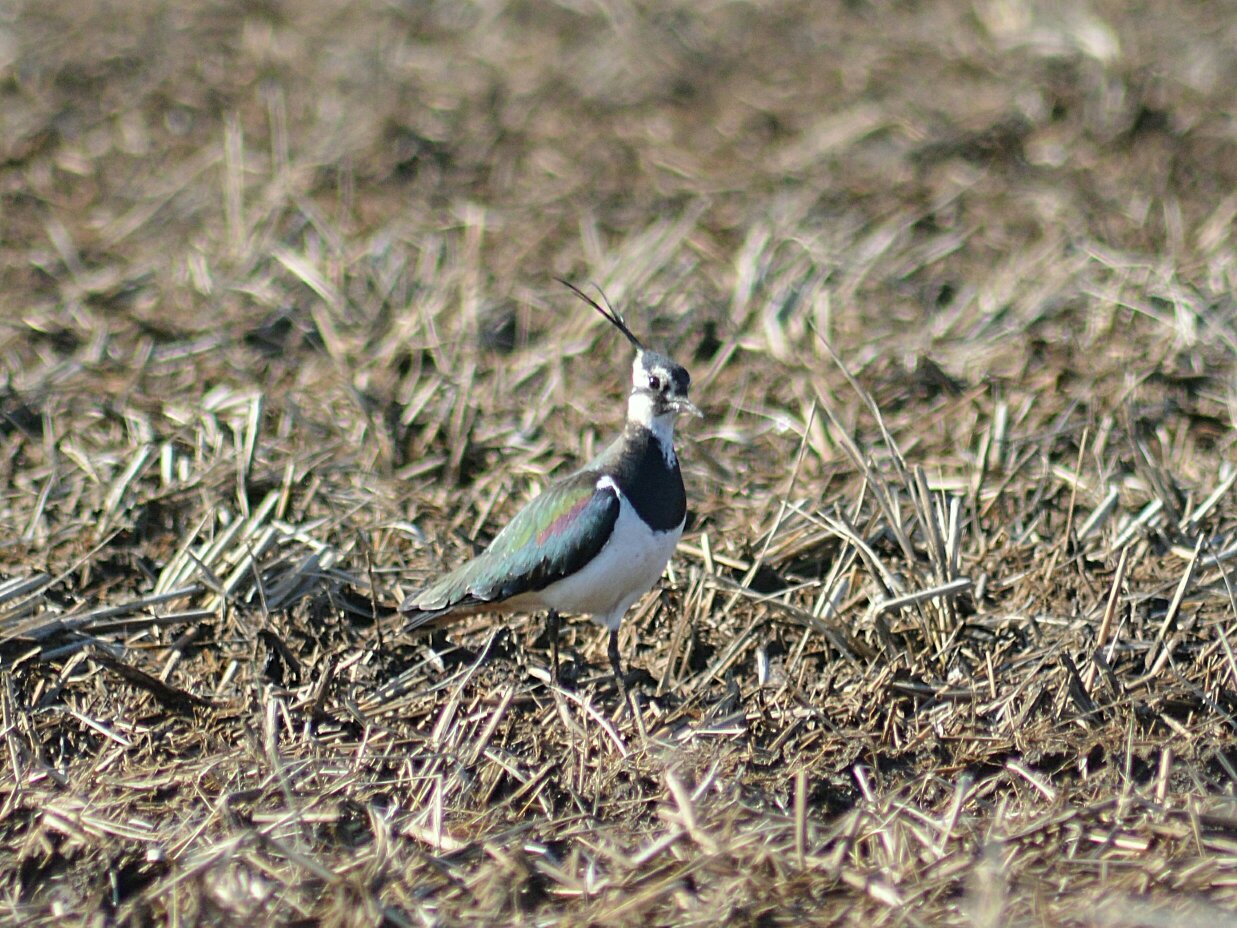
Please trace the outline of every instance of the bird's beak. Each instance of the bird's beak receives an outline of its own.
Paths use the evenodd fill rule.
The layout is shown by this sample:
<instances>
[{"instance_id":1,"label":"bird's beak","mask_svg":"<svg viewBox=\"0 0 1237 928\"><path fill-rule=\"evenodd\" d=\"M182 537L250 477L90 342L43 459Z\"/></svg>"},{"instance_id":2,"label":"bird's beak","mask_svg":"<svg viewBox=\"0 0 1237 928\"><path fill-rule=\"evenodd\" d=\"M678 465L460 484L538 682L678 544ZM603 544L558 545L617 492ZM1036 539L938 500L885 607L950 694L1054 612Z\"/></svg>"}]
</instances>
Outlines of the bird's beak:
<instances>
[{"instance_id":1,"label":"bird's beak","mask_svg":"<svg viewBox=\"0 0 1237 928\"><path fill-rule=\"evenodd\" d=\"M680 414L687 413L699 418L704 418L703 412L685 397L674 399L673 403L675 411Z\"/></svg>"}]
</instances>

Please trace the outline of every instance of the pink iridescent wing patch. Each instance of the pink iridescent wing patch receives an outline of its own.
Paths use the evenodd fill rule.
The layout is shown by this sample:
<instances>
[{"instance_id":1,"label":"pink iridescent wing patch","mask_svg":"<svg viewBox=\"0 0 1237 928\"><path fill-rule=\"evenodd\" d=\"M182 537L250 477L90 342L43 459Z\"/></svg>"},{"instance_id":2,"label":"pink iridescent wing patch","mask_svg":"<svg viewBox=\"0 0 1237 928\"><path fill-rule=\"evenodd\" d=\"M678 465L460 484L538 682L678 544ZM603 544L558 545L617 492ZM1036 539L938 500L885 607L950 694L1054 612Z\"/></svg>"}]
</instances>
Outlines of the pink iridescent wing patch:
<instances>
[{"instance_id":1,"label":"pink iridescent wing patch","mask_svg":"<svg viewBox=\"0 0 1237 928\"><path fill-rule=\"evenodd\" d=\"M590 492L579 499L567 510L559 515L537 534L537 544L544 544L551 539L564 533L585 508L590 504L594 494Z\"/></svg>"}]
</instances>

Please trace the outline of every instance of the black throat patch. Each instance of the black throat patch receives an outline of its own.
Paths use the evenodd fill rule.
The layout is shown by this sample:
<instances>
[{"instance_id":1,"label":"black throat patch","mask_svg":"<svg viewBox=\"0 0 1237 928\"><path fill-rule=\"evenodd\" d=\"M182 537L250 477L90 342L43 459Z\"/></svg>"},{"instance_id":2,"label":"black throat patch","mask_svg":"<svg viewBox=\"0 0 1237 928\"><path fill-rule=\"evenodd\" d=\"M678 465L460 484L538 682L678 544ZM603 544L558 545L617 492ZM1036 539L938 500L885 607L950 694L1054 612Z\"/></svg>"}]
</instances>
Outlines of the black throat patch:
<instances>
[{"instance_id":1,"label":"black throat patch","mask_svg":"<svg viewBox=\"0 0 1237 928\"><path fill-rule=\"evenodd\" d=\"M686 512L686 496L678 462L671 449L672 463L667 464L667 455L661 443L650 430L642 426L629 425L622 452L612 472L613 479L643 521L656 531L662 532L677 528L683 522Z\"/></svg>"}]
</instances>

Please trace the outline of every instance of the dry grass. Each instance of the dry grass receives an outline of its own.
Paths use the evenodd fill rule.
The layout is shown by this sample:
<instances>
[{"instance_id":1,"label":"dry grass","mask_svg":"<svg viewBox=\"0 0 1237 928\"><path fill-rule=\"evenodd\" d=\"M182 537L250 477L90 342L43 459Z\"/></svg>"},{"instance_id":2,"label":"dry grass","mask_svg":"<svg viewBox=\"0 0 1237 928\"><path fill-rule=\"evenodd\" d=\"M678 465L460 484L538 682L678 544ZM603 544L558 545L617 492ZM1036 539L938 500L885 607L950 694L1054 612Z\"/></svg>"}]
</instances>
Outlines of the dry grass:
<instances>
[{"instance_id":1,"label":"dry grass","mask_svg":"<svg viewBox=\"0 0 1237 928\"><path fill-rule=\"evenodd\" d=\"M1217 926L1237 912L1237 605L1234 443L1237 12L1230 3L1051 2L548 4L115 3L12 3L0 18L0 469L0 733L0 921L10 924L650 925ZM619 424L628 349L549 281L556 275L599 282L640 332L690 366L706 419L681 440L694 520L662 586L627 617L623 652L646 675L636 718L617 713L599 630L577 621L564 633L569 687L550 688L539 618L401 638L393 608L400 595L489 536L538 486L588 456Z\"/></svg>"}]
</instances>

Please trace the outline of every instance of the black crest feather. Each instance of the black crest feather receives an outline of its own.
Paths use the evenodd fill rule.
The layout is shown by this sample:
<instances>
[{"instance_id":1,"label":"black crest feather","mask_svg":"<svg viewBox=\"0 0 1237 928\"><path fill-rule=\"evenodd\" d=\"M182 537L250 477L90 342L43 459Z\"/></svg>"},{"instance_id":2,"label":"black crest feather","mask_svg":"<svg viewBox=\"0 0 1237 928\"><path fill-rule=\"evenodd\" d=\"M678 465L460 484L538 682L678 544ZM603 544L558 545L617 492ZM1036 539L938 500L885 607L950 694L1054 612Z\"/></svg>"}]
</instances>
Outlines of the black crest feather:
<instances>
[{"instance_id":1,"label":"black crest feather","mask_svg":"<svg viewBox=\"0 0 1237 928\"><path fill-rule=\"evenodd\" d=\"M618 329L635 347L639 351L643 352L645 348L638 338L631 332L621 314L614 310L602 291L602 299L607 302L604 307L570 282L562 278L554 278L560 283L567 287L583 301L594 309Z\"/></svg>"}]
</instances>

